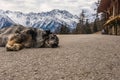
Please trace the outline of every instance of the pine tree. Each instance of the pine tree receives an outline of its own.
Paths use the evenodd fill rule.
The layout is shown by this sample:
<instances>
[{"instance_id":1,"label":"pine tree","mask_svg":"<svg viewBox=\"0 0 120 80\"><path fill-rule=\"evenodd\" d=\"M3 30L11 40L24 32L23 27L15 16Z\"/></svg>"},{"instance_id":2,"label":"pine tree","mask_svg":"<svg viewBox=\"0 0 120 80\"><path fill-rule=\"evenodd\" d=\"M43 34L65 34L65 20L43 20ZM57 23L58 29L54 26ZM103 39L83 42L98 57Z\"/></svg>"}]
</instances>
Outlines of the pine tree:
<instances>
[{"instance_id":1,"label":"pine tree","mask_svg":"<svg viewBox=\"0 0 120 80\"><path fill-rule=\"evenodd\" d=\"M95 17L96 15L96 19L94 20L93 31L94 32L96 32L100 30L99 17L97 9L100 3L100 0L96 1L98 2L95 2L96 8L94 9L96 12Z\"/></svg>"},{"instance_id":2,"label":"pine tree","mask_svg":"<svg viewBox=\"0 0 120 80\"><path fill-rule=\"evenodd\" d=\"M88 19L86 19L85 30L86 34L91 34L92 32L89 24Z\"/></svg>"},{"instance_id":3,"label":"pine tree","mask_svg":"<svg viewBox=\"0 0 120 80\"><path fill-rule=\"evenodd\" d=\"M69 34L70 32L69 28L65 25L62 25L60 29L60 34Z\"/></svg>"},{"instance_id":4,"label":"pine tree","mask_svg":"<svg viewBox=\"0 0 120 80\"><path fill-rule=\"evenodd\" d=\"M79 23L77 25L75 32L77 34L84 34L85 33L84 29L84 25L85 15L85 11L83 9L82 12L80 14Z\"/></svg>"},{"instance_id":5,"label":"pine tree","mask_svg":"<svg viewBox=\"0 0 120 80\"><path fill-rule=\"evenodd\" d=\"M97 32L98 31L97 27L97 23L96 19L95 19L93 27L93 32Z\"/></svg>"}]
</instances>

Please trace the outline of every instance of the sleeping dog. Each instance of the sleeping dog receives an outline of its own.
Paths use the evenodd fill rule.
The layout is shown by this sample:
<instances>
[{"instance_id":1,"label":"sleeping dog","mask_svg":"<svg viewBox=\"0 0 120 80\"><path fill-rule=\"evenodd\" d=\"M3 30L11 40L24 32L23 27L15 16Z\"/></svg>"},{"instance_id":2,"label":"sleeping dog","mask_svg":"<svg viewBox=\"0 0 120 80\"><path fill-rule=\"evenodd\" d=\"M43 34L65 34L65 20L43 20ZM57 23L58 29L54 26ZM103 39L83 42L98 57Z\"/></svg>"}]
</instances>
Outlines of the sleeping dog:
<instances>
[{"instance_id":1,"label":"sleeping dog","mask_svg":"<svg viewBox=\"0 0 120 80\"><path fill-rule=\"evenodd\" d=\"M58 47L59 41L58 37L54 34L49 31L45 31L43 30L30 27L25 27L21 25L13 25L13 26L6 28L1 29L0 32L0 46L2 47L6 47L6 50L11 51L16 51L20 50L24 48L37 48L46 47L53 48Z\"/></svg>"}]
</instances>

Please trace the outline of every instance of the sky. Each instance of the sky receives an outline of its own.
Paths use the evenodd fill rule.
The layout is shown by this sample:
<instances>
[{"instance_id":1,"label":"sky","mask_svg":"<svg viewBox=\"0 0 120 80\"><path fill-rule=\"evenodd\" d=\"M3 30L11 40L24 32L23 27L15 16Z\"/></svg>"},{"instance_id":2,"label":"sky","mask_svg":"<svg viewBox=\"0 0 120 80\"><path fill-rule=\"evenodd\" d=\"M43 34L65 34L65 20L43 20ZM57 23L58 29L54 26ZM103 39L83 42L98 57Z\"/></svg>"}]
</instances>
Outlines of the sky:
<instances>
[{"instance_id":1,"label":"sky","mask_svg":"<svg viewBox=\"0 0 120 80\"><path fill-rule=\"evenodd\" d=\"M66 10L72 13L72 14L79 15L82 9L84 9L89 13L90 13L94 12L94 8L93 4L98 0L0 0L0 9L4 10L19 11L26 13L33 12L37 12L35 13L42 12L50 11L54 9Z\"/></svg>"}]
</instances>

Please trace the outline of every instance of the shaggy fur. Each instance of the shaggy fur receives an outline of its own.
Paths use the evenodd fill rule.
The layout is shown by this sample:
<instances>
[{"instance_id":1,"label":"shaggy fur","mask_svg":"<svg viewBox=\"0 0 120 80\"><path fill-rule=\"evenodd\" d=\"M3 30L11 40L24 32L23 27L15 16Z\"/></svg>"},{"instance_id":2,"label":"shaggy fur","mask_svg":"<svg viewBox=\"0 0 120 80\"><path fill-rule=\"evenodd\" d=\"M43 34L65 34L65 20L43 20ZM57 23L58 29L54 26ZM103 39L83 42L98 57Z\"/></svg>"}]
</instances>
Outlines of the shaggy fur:
<instances>
[{"instance_id":1,"label":"shaggy fur","mask_svg":"<svg viewBox=\"0 0 120 80\"><path fill-rule=\"evenodd\" d=\"M5 47L7 43L8 39L11 35L12 34L18 33L19 32L26 29L24 28L26 27L24 27L20 25L13 25L13 26L5 28L0 29L0 47Z\"/></svg>"},{"instance_id":2,"label":"shaggy fur","mask_svg":"<svg viewBox=\"0 0 120 80\"><path fill-rule=\"evenodd\" d=\"M0 29L0 45L1 47L5 47L6 45L6 49L9 51L16 51L20 50L24 48L29 48L33 47L37 48L44 47L49 47L53 48L58 46L59 42L59 41L58 37L54 34L53 34L49 31L43 31L43 30L30 27L26 27L19 25L13 25L13 26L6 28Z\"/></svg>"},{"instance_id":3,"label":"shaggy fur","mask_svg":"<svg viewBox=\"0 0 120 80\"><path fill-rule=\"evenodd\" d=\"M54 34L49 34L48 38L45 40L45 45L44 43L45 47L51 48L55 48L58 47L59 41L58 37Z\"/></svg>"},{"instance_id":4,"label":"shaggy fur","mask_svg":"<svg viewBox=\"0 0 120 80\"><path fill-rule=\"evenodd\" d=\"M36 38L37 34L35 30L30 28L30 29L23 30L20 34L23 36L22 40L22 44L23 44L25 48L30 48L35 46L36 42Z\"/></svg>"},{"instance_id":5,"label":"shaggy fur","mask_svg":"<svg viewBox=\"0 0 120 80\"><path fill-rule=\"evenodd\" d=\"M17 33L10 35L7 42L6 46L6 50L9 51L17 51L22 49L23 48L23 44L21 44L22 42L22 35L18 33Z\"/></svg>"},{"instance_id":6,"label":"shaggy fur","mask_svg":"<svg viewBox=\"0 0 120 80\"><path fill-rule=\"evenodd\" d=\"M20 32L16 31L18 32L14 33L11 37L9 37L6 45L6 49L9 51L17 51L23 48L29 48L34 47L36 40L37 33L32 29L30 28L28 29L26 29Z\"/></svg>"}]
</instances>

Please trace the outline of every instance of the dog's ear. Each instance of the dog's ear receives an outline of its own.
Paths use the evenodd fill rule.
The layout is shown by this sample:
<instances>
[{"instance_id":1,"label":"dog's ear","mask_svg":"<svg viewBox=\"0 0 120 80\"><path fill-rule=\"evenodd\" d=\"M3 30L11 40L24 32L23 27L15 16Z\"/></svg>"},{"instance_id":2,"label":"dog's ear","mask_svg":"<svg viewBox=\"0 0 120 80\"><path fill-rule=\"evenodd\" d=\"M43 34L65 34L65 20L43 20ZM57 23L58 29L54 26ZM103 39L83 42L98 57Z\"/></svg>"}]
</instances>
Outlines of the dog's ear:
<instances>
[{"instance_id":1,"label":"dog's ear","mask_svg":"<svg viewBox=\"0 0 120 80\"><path fill-rule=\"evenodd\" d=\"M51 32L49 31L51 30L45 30L44 32L43 30L42 36L44 40L49 39L49 36Z\"/></svg>"},{"instance_id":2,"label":"dog's ear","mask_svg":"<svg viewBox=\"0 0 120 80\"><path fill-rule=\"evenodd\" d=\"M26 33L29 34L35 34L36 31L33 29L28 29Z\"/></svg>"},{"instance_id":3,"label":"dog's ear","mask_svg":"<svg viewBox=\"0 0 120 80\"><path fill-rule=\"evenodd\" d=\"M45 31L47 35L51 34L53 33L49 30L45 30Z\"/></svg>"},{"instance_id":4,"label":"dog's ear","mask_svg":"<svg viewBox=\"0 0 120 80\"><path fill-rule=\"evenodd\" d=\"M17 30L14 32L20 34L20 31Z\"/></svg>"},{"instance_id":5,"label":"dog's ear","mask_svg":"<svg viewBox=\"0 0 120 80\"><path fill-rule=\"evenodd\" d=\"M47 30L43 31L42 35L43 37L47 37L51 34L52 34L50 30Z\"/></svg>"}]
</instances>

